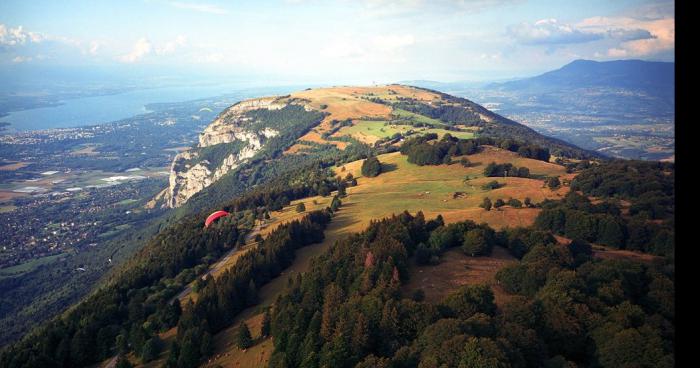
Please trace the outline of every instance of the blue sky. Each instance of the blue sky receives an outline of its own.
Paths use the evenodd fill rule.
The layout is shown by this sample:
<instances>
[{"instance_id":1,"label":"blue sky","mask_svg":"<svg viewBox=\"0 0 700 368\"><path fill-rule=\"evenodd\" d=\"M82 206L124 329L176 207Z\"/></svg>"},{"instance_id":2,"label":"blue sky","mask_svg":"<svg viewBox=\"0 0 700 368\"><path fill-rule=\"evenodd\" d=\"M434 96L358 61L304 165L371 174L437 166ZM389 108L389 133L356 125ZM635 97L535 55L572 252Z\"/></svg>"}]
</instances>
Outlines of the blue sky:
<instances>
[{"instance_id":1,"label":"blue sky","mask_svg":"<svg viewBox=\"0 0 700 368\"><path fill-rule=\"evenodd\" d=\"M22 66L24 71L43 66L78 66L84 68L112 67L134 71L155 70L227 76L273 76L281 81L325 83L364 83L422 79L445 81L488 80L531 75L556 68L578 58L599 60L638 59L672 61L675 47L674 3L670 1L597 1L452 0L332 0L221 1L165 0L98 1L21 1L5 0L0 3L0 67Z\"/></svg>"}]
</instances>

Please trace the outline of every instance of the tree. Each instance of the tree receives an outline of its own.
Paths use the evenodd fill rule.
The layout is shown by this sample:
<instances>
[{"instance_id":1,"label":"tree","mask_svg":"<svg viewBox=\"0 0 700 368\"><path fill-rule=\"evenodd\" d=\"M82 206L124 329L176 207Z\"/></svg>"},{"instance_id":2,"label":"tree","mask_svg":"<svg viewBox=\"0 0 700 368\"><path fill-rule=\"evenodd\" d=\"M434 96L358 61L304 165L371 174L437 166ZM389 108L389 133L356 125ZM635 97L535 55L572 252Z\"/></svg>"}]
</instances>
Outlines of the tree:
<instances>
[{"instance_id":1,"label":"tree","mask_svg":"<svg viewBox=\"0 0 700 368\"><path fill-rule=\"evenodd\" d=\"M529 168L522 166L524 167L520 167L517 171L517 176L520 177L527 178L530 176L530 172Z\"/></svg>"},{"instance_id":2,"label":"tree","mask_svg":"<svg viewBox=\"0 0 700 368\"><path fill-rule=\"evenodd\" d=\"M300 213L306 211L306 208L303 202L301 202L297 204L296 208L296 212Z\"/></svg>"},{"instance_id":3,"label":"tree","mask_svg":"<svg viewBox=\"0 0 700 368\"><path fill-rule=\"evenodd\" d=\"M237 347L240 349L246 349L252 346L253 342L250 331L248 327L245 322L241 322L238 329L235 342Z\"/></svg>"},{"instance_id":4,"label":"tree","mask_svg":"<svg viewBox=\"0 0 700 368\"><path fill-rule=\"evenodd\" d=\"M482 185L482 189L487 190L491 190L500 188L504 185L495 180L494 180Z\"/></svg>"},{"instance_id":5,"label":"tree","mask_svg":"<svg viewBox=\"0 0 700 368\"><path fill-rule=\"evenodd\" d=\"M133 366L130 362L124 355L120 355L117 359L117 361L115 367L116 368L132 368Z\"/></svg>"},{"instance_id":6,"label":"tree","mask_svg":"<svg viewBox=\"0 0 700 368\"><path fill-rule=\"evenodd\" d=\"M515 208L521 208L522 206L522 204L518 199L512 198L508 201L508 205Z\"/></svg>"},{"instance_id":7,"label":"tree","mask_svg":"<svg viewBox=\"0 0 700 368\"><path fill-rule=\"evenodd\" d=\"M267 310L264 312L263 319L261 325L261 337L265 338L269 336L270 335L271 325L271 317L269 309L265 309Z\"/></svg>"},{"instance_id":8,"label":"tree","mask_svg":"<svg viewBox=\"0 0 700 368\"><path fill-rule=\"evenodd\" d=\"M361 172L363 176L368 177L374 177L378 176L381 172L382 168L381 167L381 162L374 156L373 156L366 159L363 163L361 168Z\"/></svg>"},{"instance_id":9,"label":"tree","mask_svg":"<svg viewBox=\"0 0 700 368\"><path fill-rule=\"evenodd\" d=\"M483 284L467 285L461 287L456 291L447 296L443 304L449 310L449 315L462 319L467 319L478 313L482 313L486 315L493 316L496 310L496 306L494 302L494 296L490 286Z\"/></svg>"},{"instance_id":10,"label":"tree","mask_svg":"<svg viewBox=\"0 0 700 368\"><path fill-rule=\"evenodd\" d=\"M530 197L526 197L523 202L526 207L532 207L532 203Z\"/></svg>"},{"instance_id":11,"label":"tree","mask_svg":"<svg viewBox=\"0 0 700 368\"><path fill-rule=\"evenodd\" d=\"M569 251L577 262L577 263L581 264L591 259L593 252L591 244L585 241L578 239L573 239L568 246Z\"/></svg>"},{"instance_id":12,"label":"tree","mask_svg":"<svg viewBox=\"0 0 700 368\"><path fill-rule=\"evenodd\" d=\"M462 247L464 253L473 257L489 254L492 247L492 237L485 229L479 228L478 228L467 231L465 235Z\"/></svg>"},{"instance_id":13,"label":"tree","mask_svg":"<svg viewBox=\"0 0 700 368\"><path fill-rule=\"evenodd\" d=\"M160 344L161 342L157 335L156 335L145 342L141 352L141 358L144 363L149 362L153 360L157 357L160 352L160 348L161 348Z\"/></svg>"},{"instance_id":14,"label":"tree","mask_svg":"<svg viewBox=\"0 0 700 368\"><path fill-rule=\"evenodd\" d=\"M500 198L498 199L497 199L493 205L494 208L499 208L505 205L505 202Z\"/></svg>"},{"instance_id":15,"label":"tree","mask_svg":"<svg viewBox=\"0 0 700 368\"><path fill-rule=\"evenodd\" d=\"M488 211L490 211L492 207L492 203L490 199L487 197L485 197L481 205L479 206L481 207Z\"/></svg>"},{"instance_id":16,"label":"tree","mask_svg":"<svg viewBox=\"0 0 700 368\"><path fill-rule=\"evenodd\" d=\"M560 187L561 185L561 183L558 177L549 177L551 178L547 179L546 183L549 188L549 189L554 190Z\"/></svg>"},{"instance_id":17,"label":"tree","mask_svg":"<svg viewBox=\"0 0 700 368\"><path fill-rule=\"evenodd\" d=\"M120 354L126 354L128 351L128 340L126 331L122 331L122 333L117 336L116 339L116 344L117 352ZM179 300L175 299L178 303L179 305Z\"/></svg>"},{"instance_id":18,"label":"tree","mask_svg":"<svg viewBox=\"0 0 700 368\"><path fill-rule=\"evenodd\" d=\"M496 342L488 338L484 338L470 337L467 343L464 347L464 351L460 355L459 367L470 368L501 368L510 367L511 365L505 352L500 349Z\"/></svg>"},{"instance_id":19,"label":"tree","mask_svg":"<svg viewBox=\"0 0 700 368\"><path fill-rule=\"evenodd\" d=\"M470 160L465 157L464 157L460 159L460 164L464 167L470 167L471 165L471 164Z\"/></svg>"},{"instance_id":20,"label":"tree","mask_svg":"<svg viewBox=\"0 0 700 368\"><path fill-rule=\"evenodd\" d=\"M617 248L621 248L624 246L625 238L625 231L624 224L619 221L612 215L602 215L598 220L597 242L599 243Z\"/></svg>"}]
</instances>

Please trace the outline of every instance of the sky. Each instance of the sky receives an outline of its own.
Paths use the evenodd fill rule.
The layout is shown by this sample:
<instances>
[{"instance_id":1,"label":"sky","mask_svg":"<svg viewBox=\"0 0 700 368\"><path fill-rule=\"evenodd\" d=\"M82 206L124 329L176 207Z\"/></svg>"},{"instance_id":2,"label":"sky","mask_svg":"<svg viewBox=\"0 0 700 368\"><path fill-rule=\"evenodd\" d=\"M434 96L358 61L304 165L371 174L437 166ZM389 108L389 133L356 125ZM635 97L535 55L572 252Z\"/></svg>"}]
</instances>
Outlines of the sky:
<instances>
[{"instance_id":1,"label":"sky","mask_svg":"<svg viewBox=\"0 0 700 368\"><path fill-rule=\"evenodd\" d=\"M674 61L675 41L674 1L620 0L555 1L497 0L242 0L227 1L161 0L85 1L3 0L0 4L0 68L27 73L49 67L69 67L88 71L108 68L127 74L147 73L207 75L217 77L265 78L288 83L384 83L404 80L469 81L497 80L534 75L560 67L576 59L607 60L632 59Z\"/></svg>"}]
</instances>

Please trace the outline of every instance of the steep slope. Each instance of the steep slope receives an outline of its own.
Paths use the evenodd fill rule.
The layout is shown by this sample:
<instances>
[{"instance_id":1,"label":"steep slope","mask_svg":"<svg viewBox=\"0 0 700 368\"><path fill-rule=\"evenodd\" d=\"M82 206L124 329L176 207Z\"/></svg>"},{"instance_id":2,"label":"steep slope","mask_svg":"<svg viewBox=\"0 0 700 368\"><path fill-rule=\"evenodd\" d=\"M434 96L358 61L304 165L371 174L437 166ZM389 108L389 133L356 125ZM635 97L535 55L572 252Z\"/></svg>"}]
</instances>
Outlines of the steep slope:
<instances>
[{"instance_id":1,"label":"steep slope","mask_svg":"<svg viewBox=\"0 0 700 368\"><path fill-rule=\"evenodd\" d=\"M311 112L310 108L296 100L292 101L276 97L269 97L243 101L232 106L225 110L200 134L198 146L177 155L172 163L168 187L164 194L164 207L179 207L194 195L218 180L230 171L235 169L256 155L276 137L280 138L287 134L305 130L319 121L323 114L316 112Z\"/></svg>"}]
</instances>

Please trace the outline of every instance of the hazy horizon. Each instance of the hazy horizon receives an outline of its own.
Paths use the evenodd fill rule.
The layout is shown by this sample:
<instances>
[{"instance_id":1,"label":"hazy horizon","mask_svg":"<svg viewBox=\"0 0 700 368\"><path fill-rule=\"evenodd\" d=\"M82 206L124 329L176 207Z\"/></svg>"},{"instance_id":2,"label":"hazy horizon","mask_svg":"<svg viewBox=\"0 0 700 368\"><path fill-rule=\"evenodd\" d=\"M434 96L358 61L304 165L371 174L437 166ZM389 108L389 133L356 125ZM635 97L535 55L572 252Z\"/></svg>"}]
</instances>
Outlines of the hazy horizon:
<instances>
[{"instance_id":1,"label":"hazy horizon","mask_svg":"<svg viewBox=\"0 0 700 368\"><path fill-rule=\"evenodd\" d=\"M290 0L234 3L217 1L200 2L143 0L126 2L101 2L71 1L60 4L48 1L31 2L7 1L0 4L0 63L4 72L0 77L10 90L16 85L50 82L54 79L104 83L133 81L144 84L177 81L181 83L210 83L217 80L237 80L260 85L279 85L305 83L328 84L358 84L385 83L407 80L431 80L443 82L500 80L531 76L560 67L576 59L607 60L632 59L674 62L675 42L674 2L670 1L573 2L498 0L448 1L394 0L336 1Z\"/></svg>"}]
</instances>

